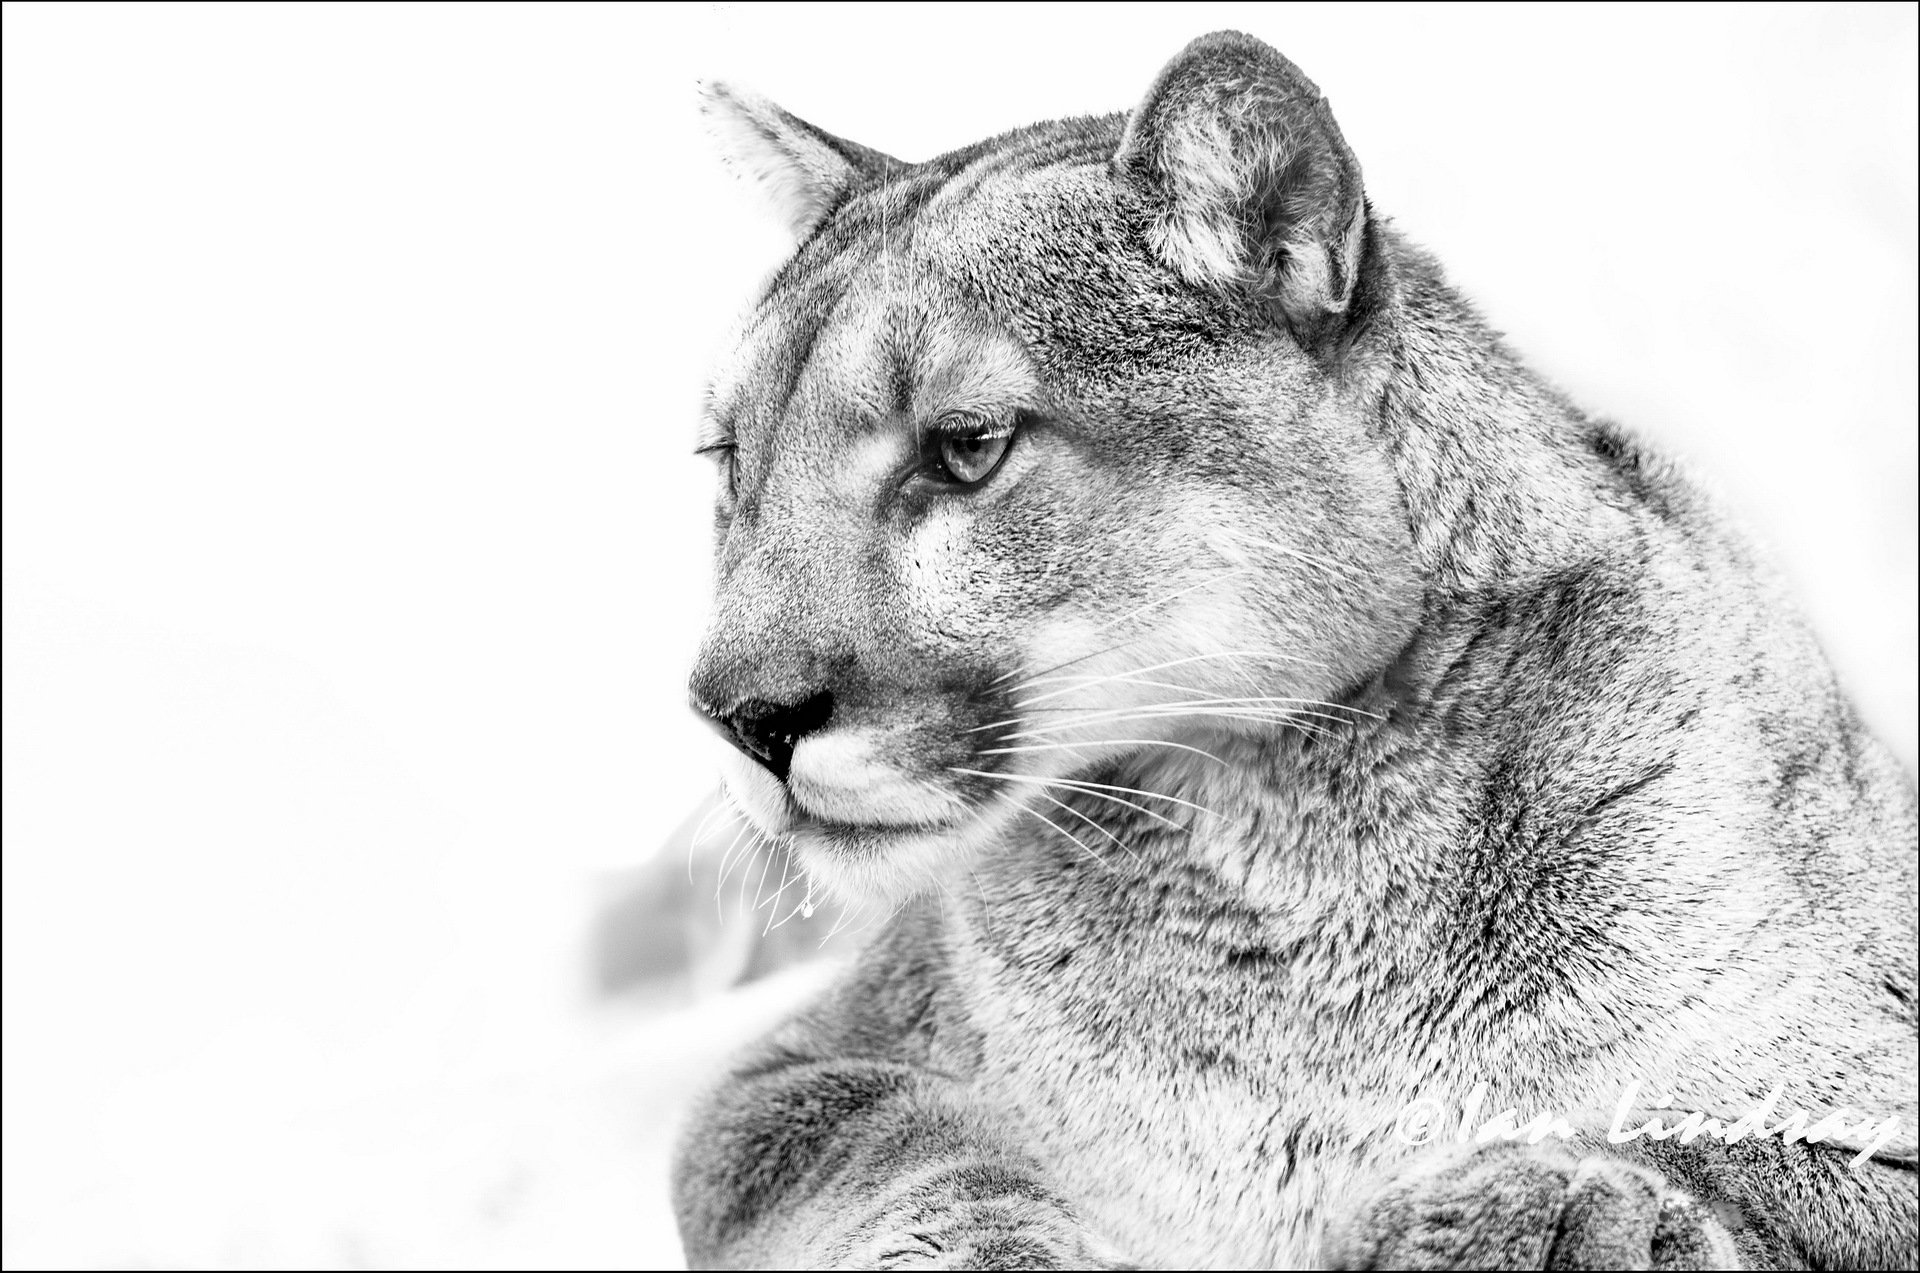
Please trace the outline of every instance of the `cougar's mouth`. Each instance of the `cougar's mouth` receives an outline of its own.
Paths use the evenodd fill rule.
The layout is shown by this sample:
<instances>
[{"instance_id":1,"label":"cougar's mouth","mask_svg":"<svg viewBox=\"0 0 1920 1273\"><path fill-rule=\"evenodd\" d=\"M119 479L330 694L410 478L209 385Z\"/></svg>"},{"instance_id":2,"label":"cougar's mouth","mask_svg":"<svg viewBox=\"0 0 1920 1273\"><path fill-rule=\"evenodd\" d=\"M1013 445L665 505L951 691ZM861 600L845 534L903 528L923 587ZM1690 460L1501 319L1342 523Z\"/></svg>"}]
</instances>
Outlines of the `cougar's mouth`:
<instances>
[{"instance_id":1,"label":"cougar's mouth","mask_svg":"<svg viewBox=\"0 0 1920 1273\"><path fill-rule=\"evenodd\" d=\"M865 738L836 738L830 732L802 742L784 781L741 755L728 768L728 784L736 803L754 827L768 837L785 840L809 875L843 899L899 900L924 888L949 862L963 858L989 839L1004 819L995 816L999 801L980 802L941 777L913 773L886 760Z\"/></svg>"},{"instance_id":2,"label":"cougar's mouth","mask_svg":"<svg viewBox=\"0 0 1920 1273\"><path fill-rule=\"evenodd\" d=\"M893 761L884 740L865 730L838 729L807 737L795 748L783 792L801 824L860 830L924 831L955 827L966 820L969 812L957 795Z\"/></svg>"},{"instance_id":3,"label":"cougar's mouth","mask_svg":"<svg viewBox=\"0 0 1920 1273\"><path fill-rule=\"evenodd\" d=\"M879 841L890 835L936 834L961 830L979 815L960 794L877 758L867 739L829 735L807 739L797 748L784 782L754 764L736 765L728 780L756 823L768 834L841 840Z\"/></svg>"}]
</instances>

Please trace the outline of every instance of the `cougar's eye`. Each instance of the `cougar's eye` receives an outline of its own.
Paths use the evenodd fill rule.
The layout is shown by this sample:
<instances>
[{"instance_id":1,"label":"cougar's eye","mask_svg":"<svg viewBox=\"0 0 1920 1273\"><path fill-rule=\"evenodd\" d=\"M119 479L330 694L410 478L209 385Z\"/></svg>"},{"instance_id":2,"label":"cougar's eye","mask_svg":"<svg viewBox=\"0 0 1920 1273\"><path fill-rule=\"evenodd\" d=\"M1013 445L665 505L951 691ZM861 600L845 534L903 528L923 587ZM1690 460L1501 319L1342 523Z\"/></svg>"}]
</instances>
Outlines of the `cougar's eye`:
<instances>
[{"instance_id":1,"label":"cougar's eye","mask_svg":"<svg viewBox=\"0 0 1920 1273\"><path fill-rule=\"evenodd\" d=\"M985 480L1001 465L1013 442L1015 430L1010 426L995 428L965 428L954 431L937 433L928 439L928 469L934 480L948 485L973 486Z\"/></svg>"},{"instance_id":2,"label":"cougar's eye","mask_svg":"<svg viewBox=\"0 0 1920 1273\"><path fill-rule=\"evenodd\" d=\"M719 442L696 447L696 454L707 456L715 461L721 472L723 493L730 499L734 492L735 446L730 442Z\"/></svg>"},{"instance_id":3,"label":"cougar's eye","mask_svg":"<svg viewBox=\"0 0 1920 1273\"><path fill-rule=\"evenodd\" d=\"M940 461L955 481L965 484L974 484L984 479L999 465L1011 442L1010 433L997 436L968 436L943 439L940 449Z\"/></svg>"}]
</instances>

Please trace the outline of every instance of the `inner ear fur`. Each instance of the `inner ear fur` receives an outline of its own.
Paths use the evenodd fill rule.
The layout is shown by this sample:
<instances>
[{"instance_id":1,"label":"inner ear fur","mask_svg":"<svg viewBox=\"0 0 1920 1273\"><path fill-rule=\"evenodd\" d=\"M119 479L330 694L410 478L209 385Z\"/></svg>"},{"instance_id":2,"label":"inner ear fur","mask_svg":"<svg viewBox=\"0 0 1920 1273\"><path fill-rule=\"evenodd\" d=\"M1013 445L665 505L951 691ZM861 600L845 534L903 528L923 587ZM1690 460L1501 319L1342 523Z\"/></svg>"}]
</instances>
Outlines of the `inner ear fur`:
<instances>
[{"instance_id":1,"label":"inner ear fur","mask_svg":"<svg viewBox=\"0 0 1920 1273\"><path fill-rule=\"evenodd\" d=\"M1256 38L1226 30L1195 39L1166 66L1130 118L1114 162L1121 175L1143 184L1156 211L1149 238L1165 263L1193 286L1249 290L1275 308L1304 344L1320 344L1349 329L1363 307L1361 276L1369 259L1377 256L1359 167L1317 86L1287 58Z\"/></svg>"},{"instance_id":2,"label":"inner ear fur","mask_svg":"<svg viewBox=\"0 0 1920 1273\"><path fill-rule=\"evenodd\" d=\"M835 136L795 116L752 91L714 80L699 85L701 111L724 161L737 172L754 179L796 238L805 238L858 186L905 167L900 160Z\"/></svg>"}]
</instances>

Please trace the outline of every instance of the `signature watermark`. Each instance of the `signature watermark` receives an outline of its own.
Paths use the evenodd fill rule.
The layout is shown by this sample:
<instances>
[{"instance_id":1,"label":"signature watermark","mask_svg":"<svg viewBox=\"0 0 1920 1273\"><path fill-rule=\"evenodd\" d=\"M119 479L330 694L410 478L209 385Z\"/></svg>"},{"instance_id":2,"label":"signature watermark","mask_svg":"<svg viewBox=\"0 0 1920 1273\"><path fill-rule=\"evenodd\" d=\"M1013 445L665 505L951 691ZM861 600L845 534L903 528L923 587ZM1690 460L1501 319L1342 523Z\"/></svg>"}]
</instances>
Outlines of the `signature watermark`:
<instances>
[{"instance_id":1,"label":"signature watermark","mask_svg":"<svg viewBox=\"0 0 1920 1273\"><path fill-rule=\"evenodd\" d=\"M1855 1168L1892 1142L1900 1129L1897 1118L1874 1119L1873 1115L1843 1107L1815 1121L1807 1111L1779 1112L1783 1083L1730 1122L1694 1111L1667 1123L1657 1116L1635 1121L1648 1112L1672 1105L1672 1095L1641 1103L1642 1082L1628 1083L1613 1111L1604 1137L1609 1144L1625 1144L1643 1137L1689 1144L1704 1135L1730 1144L1749 1138L1780 1136L1785 1144L1800 1140L1810 1143L1841 1141L1849 1148L1863 1146L1848 1165ZM1574 1124L1559 1114L1543 1113L1523 1121L1515 1108L1487 1114L1488 1084L1477 1083L1456 1112L1437 1099L1419 1098L1402 1108L1392 1131L1403 1143L1416 1146L1439 1142L1486 1144L1496 1139L1537 1144L1550 1135L1567 1141L1579 1134Z\"/></svg>"}]
</instances>

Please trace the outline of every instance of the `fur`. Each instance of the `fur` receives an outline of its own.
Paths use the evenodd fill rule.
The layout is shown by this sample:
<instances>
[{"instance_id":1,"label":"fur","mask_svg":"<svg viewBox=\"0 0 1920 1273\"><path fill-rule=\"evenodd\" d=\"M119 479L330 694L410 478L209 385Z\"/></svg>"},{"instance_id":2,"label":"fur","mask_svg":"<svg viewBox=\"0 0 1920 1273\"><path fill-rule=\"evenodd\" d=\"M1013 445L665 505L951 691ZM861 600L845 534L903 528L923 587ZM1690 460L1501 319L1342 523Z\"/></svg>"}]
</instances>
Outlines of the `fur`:
<instances>
[{"instance_id":1,"label":"fur","mask_svg":"<svg viewBox=\"0 0 1920 1273\"><path fill-rule=\"evenodd\" d=\"M720 447L715 610L692 680L704 709L832 695L829 723L795 747L792 782L736 757L733 797L832 894L894 911L839 987L744 1056L687 1125L674 1184L683 1237L695 1266L1609 1267L1911 1266L1915 1260L1916 834L1914 786L1863 728L1775 575L1681 470L1619 427L1584 415L1521 365L1424 255L1367 205L1359 168L1312 81L1263 43L1221 32L1183 50L1132 114L1045 123L913 166L838 142L755 98L712 96L754 171L765 168L802 241L743 321L703 429ZM1729 1122L1780 1084L1782 1109L1876 1111L1896 1136L1856 1168L1844 1147L1776 1139L1607 1142L1605 1113L1629 1082ZM1415 1150L1392 1133L1409 1101L1458 1105L1480 1083L1492 1109L1566 1113L1583 1134L1566 1143ZM956 417L1017 430L999 470L975 489L929 484L922 457Z\"/></svg>"}]
</instances>

